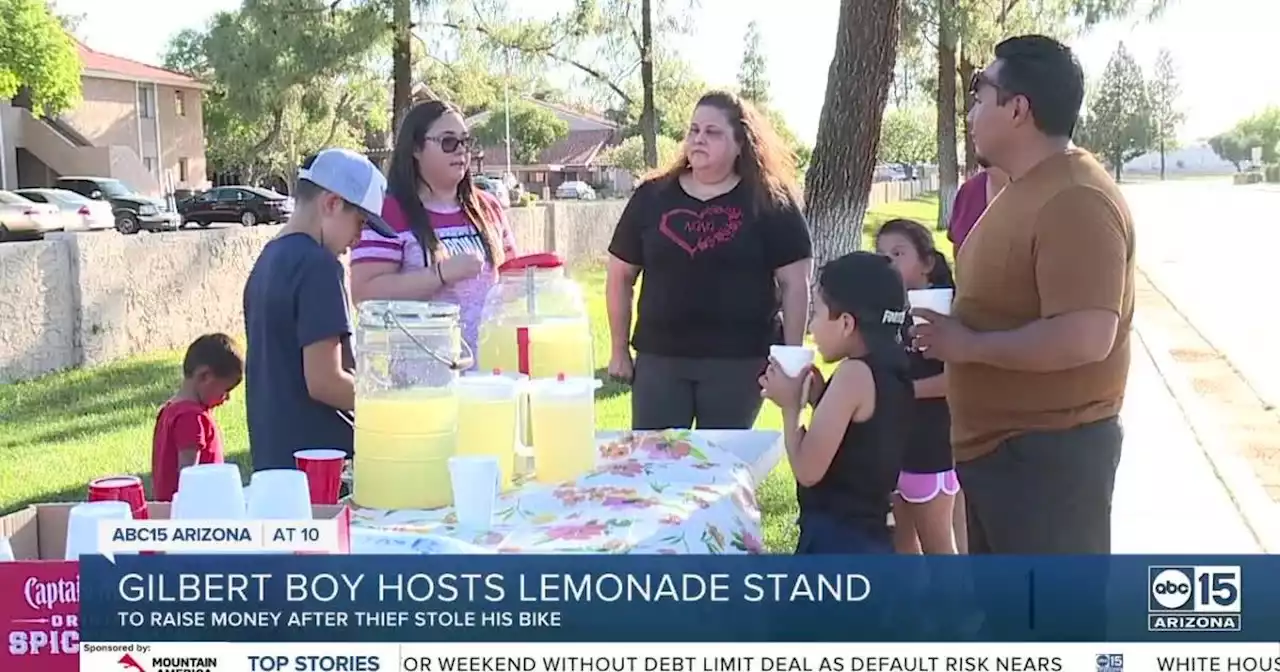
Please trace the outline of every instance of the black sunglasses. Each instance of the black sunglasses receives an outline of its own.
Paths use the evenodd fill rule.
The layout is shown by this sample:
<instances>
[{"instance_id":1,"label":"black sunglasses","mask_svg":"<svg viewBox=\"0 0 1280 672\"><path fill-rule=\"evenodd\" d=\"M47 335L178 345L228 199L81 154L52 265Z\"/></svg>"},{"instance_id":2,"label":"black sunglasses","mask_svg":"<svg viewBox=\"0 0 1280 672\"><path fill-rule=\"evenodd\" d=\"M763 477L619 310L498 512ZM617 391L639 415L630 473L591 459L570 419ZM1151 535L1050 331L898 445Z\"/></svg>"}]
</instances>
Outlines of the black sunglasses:
<instances>
[{"instance_id":1,"label":"black sunglasses","mask_svg":"<svg viewBox=\"0 0 1280 672\"><path fill-rule=\"evenodd\" d=\"M459 136L447 135L449 136L437 137L427 136L426 139L436 142L444 153L449 154L454 153L460 149L469 150L473 145L473 139L468 136Z\"/></svg>"}]
</instances>

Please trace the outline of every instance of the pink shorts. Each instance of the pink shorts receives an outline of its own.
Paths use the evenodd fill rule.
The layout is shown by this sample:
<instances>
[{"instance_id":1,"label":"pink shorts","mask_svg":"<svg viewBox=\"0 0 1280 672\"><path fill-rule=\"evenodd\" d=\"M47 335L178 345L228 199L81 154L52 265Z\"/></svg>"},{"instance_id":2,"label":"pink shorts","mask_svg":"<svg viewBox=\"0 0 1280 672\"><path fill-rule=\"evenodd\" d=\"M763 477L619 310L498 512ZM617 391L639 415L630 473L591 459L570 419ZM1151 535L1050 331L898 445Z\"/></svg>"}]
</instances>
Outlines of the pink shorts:
<instances>
[{"instance_id":1,"label":"pink shorts","mask_svg":"<svg viewBox=\"0 0 1280 672\"><path fill-rule=\"evenodd\" d=\"M952 469L944 472L923 474L919 473L901 472L898 481L898 494L906 501L910 503L925 503L931 501L940 494L954 495L959 491L960 486L956 472Z\"/></svg>"}]
</instances>

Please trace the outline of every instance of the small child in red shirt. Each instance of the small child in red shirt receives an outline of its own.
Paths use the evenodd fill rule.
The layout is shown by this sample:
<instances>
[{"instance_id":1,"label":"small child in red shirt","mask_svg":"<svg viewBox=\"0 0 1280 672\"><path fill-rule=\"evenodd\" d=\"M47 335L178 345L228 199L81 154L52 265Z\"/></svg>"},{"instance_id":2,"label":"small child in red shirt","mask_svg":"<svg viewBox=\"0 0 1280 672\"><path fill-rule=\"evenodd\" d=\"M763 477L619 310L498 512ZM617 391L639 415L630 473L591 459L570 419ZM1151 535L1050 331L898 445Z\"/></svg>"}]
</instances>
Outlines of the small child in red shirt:
<instances>
[{"instance_id":1,"label":"small child in red shirt","mask_svg":"<svg viewBox=\"0 0 1280 672\"><path fill-rule=\"evenodd\" d=\"M221 436L210 411L228 400L230 392L240 385L244 370L244 357L237 343L226 334L216 333L200 336L187 349L183 363L183 380L179 391L159 409L153 436L152 459L152 501L169 502L177 490L180 470L190 465L224 462Z\"/></svg>"}]
</instances>

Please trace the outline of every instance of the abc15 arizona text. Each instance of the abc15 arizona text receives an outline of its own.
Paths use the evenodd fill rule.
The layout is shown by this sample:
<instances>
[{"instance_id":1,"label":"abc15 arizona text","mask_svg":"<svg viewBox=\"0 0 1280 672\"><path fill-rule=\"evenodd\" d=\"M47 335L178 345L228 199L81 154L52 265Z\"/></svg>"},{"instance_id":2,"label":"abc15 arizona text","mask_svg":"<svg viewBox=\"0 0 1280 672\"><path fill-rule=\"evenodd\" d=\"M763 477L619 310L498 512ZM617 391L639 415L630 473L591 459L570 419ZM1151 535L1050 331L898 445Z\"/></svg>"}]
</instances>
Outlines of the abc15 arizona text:
<instances>
[{"instance_id":1,"label":"abc15 arizona text","mask_svg":"<svg viewBox=\"0 0 1280 672\"><path fill-rule=\"evenodd\" d=\"M1237 631L1241 630L1242 575L1240 566L1170 566L1148 566L1149 595L1148 600L1148 630L1153 631L1184 632L1214 632Z\"/></svg>"}]
</instances>

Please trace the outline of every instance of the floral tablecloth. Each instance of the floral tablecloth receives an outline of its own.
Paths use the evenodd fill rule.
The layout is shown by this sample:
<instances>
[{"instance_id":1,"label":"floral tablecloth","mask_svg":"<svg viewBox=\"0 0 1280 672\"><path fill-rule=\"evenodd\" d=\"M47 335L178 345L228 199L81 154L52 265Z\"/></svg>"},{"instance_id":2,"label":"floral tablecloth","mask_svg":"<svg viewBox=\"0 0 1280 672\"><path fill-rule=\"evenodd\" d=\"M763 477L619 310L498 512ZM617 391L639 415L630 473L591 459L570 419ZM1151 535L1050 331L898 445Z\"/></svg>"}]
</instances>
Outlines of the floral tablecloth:
<instances>
[{"instance_id":1,"label":"floral tablecloth","mask_svg":"<svg viewBox=\"0 0 1280 672\"><path fill-rule=\"evenodd\" d=\"M597 469L576 481L557 485L528 483L500 497L493 528L483 531L459 529L451 508L422 511L391 511L356 508L353 513L353 552L591 553L724 554L762 553L760 517L750 465L720 445L686 430L601 437L599 444L600 458ZM443 543L422 543L427 537Z\"/></svg>"}]
</instances>

